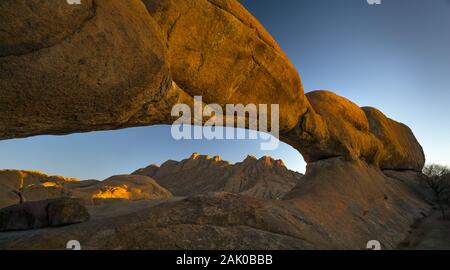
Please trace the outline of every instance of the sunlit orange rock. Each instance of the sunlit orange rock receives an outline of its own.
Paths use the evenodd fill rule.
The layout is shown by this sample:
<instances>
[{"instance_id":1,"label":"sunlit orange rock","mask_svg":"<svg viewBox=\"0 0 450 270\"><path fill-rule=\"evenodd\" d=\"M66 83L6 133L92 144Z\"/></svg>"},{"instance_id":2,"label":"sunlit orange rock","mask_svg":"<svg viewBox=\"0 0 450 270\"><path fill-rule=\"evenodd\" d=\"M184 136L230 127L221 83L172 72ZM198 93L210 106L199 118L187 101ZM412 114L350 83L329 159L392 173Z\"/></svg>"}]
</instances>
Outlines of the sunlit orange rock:
<instances>
[{"instance_id":1,"label":"sunlit orange rock","mask_svg":"<svg viewBox=\"0 0 450 270\"><path fill-rule=\"evenodd\" d=\"M172 194L167 190L159 185L155 180L147 176L133 175L121 175L117 176L113 176L103 181L92 180L86 181L82 181L75 183L68 183L63 187L70 192L71 196L83 199L88 204L100 204L117 201L118 200L126 201L149 200L163 200L172 198Z\"/></svg>"},{"instance_id":2,"label":"sunlit orange rock","mask_svg":"<svg viewBox=\"0 0 450 270\"><path fill-rule=\"evenodd\" d=\"M307 107L300 78L294 67L276 42L260 23L236 0L144 0L148 10L162 30L164 40L168 50L167 58L170 63L172 78L180 87L191 96L200 95L207 104L216 103L225 106L225 104L280 104L280 124L282 131L291 130L297 123L299 118L305 111Z\"/></svg>"},{"instance_id":3,"label":"sunlit orange rock","mask_svg":"<svg viewBox=\"0 0 450 270\"><path fill-rule=\"evenodd\" d=\"M2 29L10 29L1 33L0 62L0 139L46 134L61 134L84 131L115 129L136 126L172 123L171 109L174 104L185 103L192 105L194 95L201 95L205 103L216 103L223 106L228 103L243 104L280 104L280 138L300 151L308 163L332 157L343 157L349 160L362 159L381 168L420 170L423 165L423 151L409 128L400 124L386 123L384 118L372 117L350 101L331 92L317 91L305 95L300 78L290 61L267 31L238 1L232 0L108 0L86 1L80 6L61 5L56 11L49 8L53 2L18 1L6 0L0 4L0 12L5 15L1 23ZM26 19L36 24L36 28L22 31L20 27ZM43 12L34 14L23 11L25 7Z\"/></svg>"},{"instance_id":4,"label":"sunlit orange rock","mask_svg":"<svg viewBox=\"0 0 450 270\"><path fill-rule=\"evenodd\" d=\"M383 154L380 158L380 167L384 170L412 170L421 172L425 162L425 157L423 149L408 126L388 118L380 111L374 108L366 107L363 109L368 119L370 127L370 131L383 143L384 149Z\"/></svg>"},{"instance_id":5,"label":"sunlit orange rock","mask_svg":"<svg viewBox=\"0 0 450 270\"><path fill-rule=\"evenodd\" d=\"M0 170L0 208L19 203L21 199L25 201L36 201L67 196L67 192L63 188L64 183L70 183L78 181L78 179L59 176L50 176L41 172L35 171L2 170Z\"/></svg>"},{"instance_id":6,"label":"sunlit orange rock","mask_svg":"<svg viewBox=\"0 0 450 270\"><path fill-rule=\"evenodd\" d=\"M48 1L6 0L0 2L1 23L0 52L0 138L21 137L40 134L64 134L73 132L119 128L125 126L130 119L137 125L134 116L158 106L159 102L172 87L165 50L158 27L140 0L110 0L82 1L82 5L68 5L65 1L55 0ZM25 27L30 23L34 27Z\"/></svg>"}]
</instances>

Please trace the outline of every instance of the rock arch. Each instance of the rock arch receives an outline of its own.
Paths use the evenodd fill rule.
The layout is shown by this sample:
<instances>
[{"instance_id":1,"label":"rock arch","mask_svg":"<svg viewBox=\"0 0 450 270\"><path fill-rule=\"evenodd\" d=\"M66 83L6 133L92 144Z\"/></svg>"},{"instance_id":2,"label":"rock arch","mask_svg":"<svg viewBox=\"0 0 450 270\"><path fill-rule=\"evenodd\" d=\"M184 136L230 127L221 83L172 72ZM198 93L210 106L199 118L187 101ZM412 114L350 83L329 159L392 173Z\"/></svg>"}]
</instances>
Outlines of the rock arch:
<instances>
[{"instance_id":1,"label":"rock arch","mask_svg":"<svg viewBox=\"0 0 450 270\"><path fill-rule=\"evenodd\" d=\"M132 239L139 239L140 248L246 248L250 249L285 248L364 248L367 240L379 239L385 248L393 248L403 240L410 225L426 211L428 206L402 182L393 179L411 181L421 170L425 161L423 150L409 127L388 118L375 108L361 108L352 102L329 91L316 91L305 94L300 78L290 61L270 35L250 13L235 0L82 0L82 5L66 5L64 0L33 1L29 0L1 0L0 9L0 140L44 134L59 134L171 123L170 108L178 103L192 104L194 95L201 95L205 103L280 104L280 138L300 151L308 164L305 180L281 201L261 201L229 194L211 194L187 199L174 204L164 204L147 213L146 222L115 227L116 234L101 242L101 230L109 231L111 224L103 224L100 230L86 226L82 228L88 243L101 248L136 248ZM54 231L51 240L48 235L31 243L25 238L21 241L0 240L1 247L58 248L61 237ZM79 228L73 226L64 235L76 235Z\"/></svg>"},{"instance_id":2,"label":"rock arch","mask_svg":"<svg viewBox=\"0 0 450 270\"><path fill-rule=\"evenodd\" d=\"M257 20L235 0L133 0L129 1L109 0L89 0L80 5L67 5L57 0L46 1L4 0L0 5L3 16L0 25L4 31L0 32L0 138L4 139L42 134L57 134L171 123L170 108L178 102L190 103L194 95L202 95L205 102L223 105L230 103L280 104L281 139L299 150L309 163L332 157L344 157L350 160L362 159L383 169L407 169L420 171L424 164L424 155L422 149L409 128L388 118L376 109L359 107L347 99L326 91L316 91L305 95L300 78L290 61L270 35ZM31 20L32 29L23 26Z\"/></svg>"}]
</instances>

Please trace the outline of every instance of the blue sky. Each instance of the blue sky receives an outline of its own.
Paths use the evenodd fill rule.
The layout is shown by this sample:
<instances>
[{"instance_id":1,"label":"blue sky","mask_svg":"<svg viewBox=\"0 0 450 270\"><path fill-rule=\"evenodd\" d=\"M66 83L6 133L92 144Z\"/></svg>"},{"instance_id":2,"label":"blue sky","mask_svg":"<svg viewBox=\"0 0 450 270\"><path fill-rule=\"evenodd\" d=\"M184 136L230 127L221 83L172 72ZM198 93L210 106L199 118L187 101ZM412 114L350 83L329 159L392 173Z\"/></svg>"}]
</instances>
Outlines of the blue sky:
<instances>
[{"instance_id":1,"label":"blue sky","mask_svg":"<svg viewBox=\"0 0 450 270\"><path fill-rule=\"evenodd\" d=\"M289 56L301 75L306 92L319 89L328 89L348 98L361 106L369 105L379 108L390 117L411 126L427 154L427 161L450 165L450 0L383 0L381 5L370 6L363 0L241 0L243 4L255 15L274 37ZM300 154L288 145L282 144L278 150L269 152L259 151L259 141L174 141L170 135L170 128L166 126L156 126L115 131L97 132L64 136L42 136L16 140L0 141L0 168L29 169L84 179L103 179L111 175L127 173L152 163L160 163L168 159L180 160L187 157L193 152L216 155L233 162L240 161L248 154L257 156L270 155L284 160L288 167L303 172L305 164Z\"/></svg>"}]
</instances>

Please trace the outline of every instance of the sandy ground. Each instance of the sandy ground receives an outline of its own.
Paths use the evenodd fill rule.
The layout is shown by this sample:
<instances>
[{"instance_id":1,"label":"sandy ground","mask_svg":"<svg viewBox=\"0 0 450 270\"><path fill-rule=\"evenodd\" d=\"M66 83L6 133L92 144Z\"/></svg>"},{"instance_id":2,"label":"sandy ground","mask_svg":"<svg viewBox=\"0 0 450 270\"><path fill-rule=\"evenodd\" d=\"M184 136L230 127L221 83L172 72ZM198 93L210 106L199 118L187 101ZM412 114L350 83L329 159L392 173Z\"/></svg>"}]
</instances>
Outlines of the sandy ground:
<instances>
[{"instance_id":1,"label":"sandy ground","mask_svg":"<svg viewBox=\"0 0 450 270\"><path fill-rule=\"evenodd\" d=\"M434 211L431 215L423 220L412 228L410 235L405 241L405 242L400 245L399 249L414 250L450 250L450 220L443 220L440 211Z\"/></svg>"}]
</instances>

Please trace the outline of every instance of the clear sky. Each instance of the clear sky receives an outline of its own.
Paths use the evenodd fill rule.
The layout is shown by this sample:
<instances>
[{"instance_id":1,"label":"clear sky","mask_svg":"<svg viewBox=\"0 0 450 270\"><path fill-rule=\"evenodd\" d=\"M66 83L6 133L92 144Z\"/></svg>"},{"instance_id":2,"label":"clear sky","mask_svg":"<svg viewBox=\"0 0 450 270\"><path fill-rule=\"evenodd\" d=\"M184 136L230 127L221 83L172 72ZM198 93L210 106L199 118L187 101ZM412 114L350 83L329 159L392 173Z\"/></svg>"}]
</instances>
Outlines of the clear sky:
<instances>
[{"instance_id":1,"label":"clear sky","mask_svg":"<svg viewBox=\"0 0 450 270\"><path fill-rule=\"evenodd\" d=\"M392 118L406 124L412 128L425 150L427 161L450 165L450 0L383 0L381 5L370 6L363 0L241 0L243 4L256 16L275 38L297 68L302 78L306 92L319 89L328 89L348 98L361 106L375 106ZM173 141L168 126L156 126L115 131L97 132L64 136L45 136L5 141L0 141L0 168L26 169L39 170L47 173L87 179L102 179L115 174L129 173L138 168L170 159L180 160L195 152L219 156L233 162L243 160L248 153L256 156L270 155L284 160L288 167L303 172L305 164L300 154L288 145L282 144L278 150L269 152L259 151L259 141Z\"/></svg>"}]
</instances>

